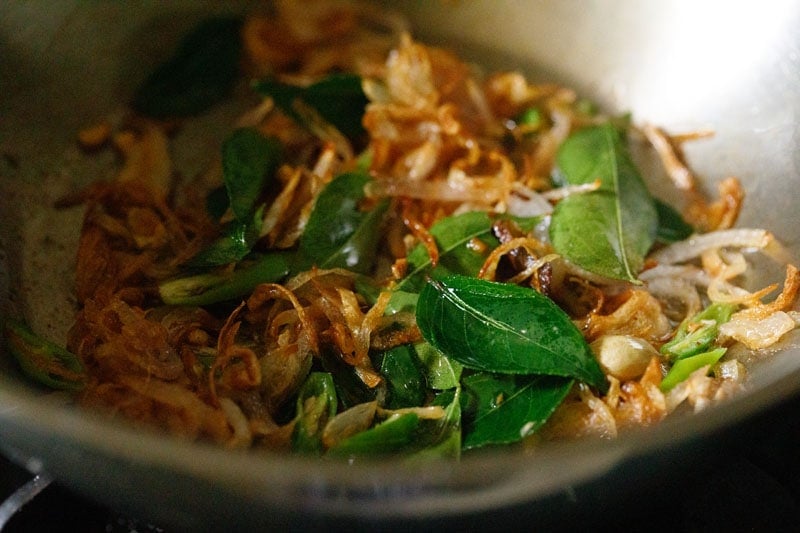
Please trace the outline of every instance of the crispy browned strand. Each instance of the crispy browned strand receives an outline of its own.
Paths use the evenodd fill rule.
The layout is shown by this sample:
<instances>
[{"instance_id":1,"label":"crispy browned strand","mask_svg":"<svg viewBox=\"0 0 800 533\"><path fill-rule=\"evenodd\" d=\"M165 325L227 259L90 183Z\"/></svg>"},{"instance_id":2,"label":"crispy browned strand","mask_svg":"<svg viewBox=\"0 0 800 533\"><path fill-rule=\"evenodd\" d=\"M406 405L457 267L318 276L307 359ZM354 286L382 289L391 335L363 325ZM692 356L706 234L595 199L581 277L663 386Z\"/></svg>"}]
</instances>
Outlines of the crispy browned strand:
<instances>
[{"instance_id":1,"label":"crispy browned strand","mask_svg":"<svg viewBox=\"0 0 800 533\"><path fill-rule=\"evenodd\" d=\"M670 135L661 128L648 124L641 128L649 142L656 150L668 175L677 189L685 193L687 200L685 215L689 222L703 232L733 227L738 217L744 197L744 191L738 179L734 177L728 177L718 184L719 199L709 203L703 194L697 189L696 178L688 164L681 143L710 136L711 132L704 131L681 135Z\"/></svg>"},{"instance_id":2,"label":"crispy browned strand","mask_svg":"<svg viewBox=\"0 0 800 533\"><path fill-rule=\"evenodd\" d=\"M630 289L612 299L607 299L603 309L591 313L583 319L586 338L591 341L602 335L615 334L622 334L645 339L654 344L661 344L672 331L672 327L663 312L662 307L658 300L644 289ZM607 309L612 306L616 306L611 310Z\"/></svg>"}]
</instances>

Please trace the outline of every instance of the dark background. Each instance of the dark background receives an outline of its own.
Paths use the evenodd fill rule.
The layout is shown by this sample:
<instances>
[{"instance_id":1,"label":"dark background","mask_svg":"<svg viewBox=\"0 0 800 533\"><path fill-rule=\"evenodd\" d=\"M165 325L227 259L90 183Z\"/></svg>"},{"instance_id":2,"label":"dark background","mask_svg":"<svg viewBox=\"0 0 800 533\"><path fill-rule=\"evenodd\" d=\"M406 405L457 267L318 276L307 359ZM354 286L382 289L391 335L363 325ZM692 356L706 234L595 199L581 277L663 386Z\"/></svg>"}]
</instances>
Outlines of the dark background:
<instances>
[{"instance_id":1,"label":"dark background","mask_svg":"<svg viewBox=\"0 0 800 533\"><path fill-rule=\"evenodd\" d=\"M639 488L639 484L619 503L605 496L601 487L581 497L574 508L561 511L549 523L552 531L646 531L650 532L739 531L800 531L800 395L733 428L716 434L703 445L701 455L689 465L675 464L673 469L667 468L663 479L651 479L647 487ZM172 531L118 513L102 505L74 494L56 482L52 484L12 518L3 533L38 531L125 532ZM26 471L0 456L0 502L32 477ZM475 530L528 531L531 524L507 514L476 522ZM431 529L446 530L448 523L431 524ZM470 524L459 523L459 530L470 529Z\"/></svg>"}]
</instances>

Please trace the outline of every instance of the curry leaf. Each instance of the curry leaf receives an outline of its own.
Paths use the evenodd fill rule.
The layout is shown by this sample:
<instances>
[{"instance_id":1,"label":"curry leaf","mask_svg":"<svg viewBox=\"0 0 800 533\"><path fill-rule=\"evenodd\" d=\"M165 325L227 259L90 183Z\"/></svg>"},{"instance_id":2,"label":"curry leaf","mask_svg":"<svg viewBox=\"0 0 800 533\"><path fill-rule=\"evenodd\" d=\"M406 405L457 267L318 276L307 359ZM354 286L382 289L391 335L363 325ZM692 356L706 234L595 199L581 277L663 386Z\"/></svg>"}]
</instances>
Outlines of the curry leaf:
<instances>
[{"instance_id":1,"label":"curry leaf","mask_svg":"<svg viewBox=\"0 0 800 533\"><path fill-rule=\"evenodd\" d=\"M425 340L451 358L470 368L491 372L510 374L545 374L576 378L604 390L606 386L605 378L581 333L566 314L552 300L532 289L509 284L492 282L463 276L452 276L436 281L431 280L421 292L416 311L417 324Z\"/></svg>"},{"instance_id":2,"label":"curry leaf","mask_svg":"<svg viewBox=\"0 0 800 533\"><path fill-rule=\"evenodd\" d=\"M415 350L420 361L425 369L427 382L429 387L436 390L445 390L457 387L462 373L463 368L461 364L454 360L448 357L428 343L423 341L415 344Z\"/></svg>"},{"instance_id":3,"label":"curry leaf","mask_svg":"<svg viewBox=\"0 0 800 533\"><path fill-rule=\"evenodd\" d=\"M476 405L475 415L464 428L463 448L468 449L488 445L506 444L519 441L532 434L542 426L564 399L572 386L574 380L550 376L525 376L495 375L488 373L479 373L464 378L463 383L467 392L472 395Z\"/></svg>"},{"instance_id":4,"label":"curry leaf","mask_svg":"<svg viewBox=\"0 0 800 533\"><path fill-rule=\"evenodd\" d=\"M232 89L240 74L241 41L240 37L241 19L237 17L220 17L206 20L185 36L172 56L158 67L138 88L134 95L132 106L139 112L155 118L180 117L196 115L205 111L225 98Z\"/></svg>"},{"instance_id":5,"label":"curry leaf","mask_svg":"<svg viewBox=\"0 0 800 533\"><path fill-rule=\"evenodd\" d=\"M206 211L211 218L217 220L221 219L224 216L228 209L230 204L228 194L225 186L222 185L213 189L207 194L205 204Z\"/></svg>"},{"instance_id":6,"label":"curry leaf","mask_svg":"<svg viewBox=\"0 0 800 533\"><path fill-rule=\"evenodd\" d=\"M253 128L241 128L234 131L223 144L222 151L223 179L228 196L229 205L237 220L244 221L248 219L265 189L272 179L280 161L282 146L276 138L264 136Z\"/></svg>"},{"instance_id":7,"label":"curry leaf","mask_svg":"<svg viewBox=\"0 0 800 533\"><path fill-rule=\"evenodd\" d=\"M401 290L394 290L387 305L385 313L388 315L394 314L400 312L414 312L418 298L418 293L414 292L408 292Z\"/></svg>"},{"instance_id":8,"label":"curry leaf","mask_svg":"<svg viewBox=\"0 0 800 533\"><path fill-rule=\"evenodd\" d=\"M658 224L657 239L663 243L670 243L686 239L694 233L694 228L684 220L680 213L668 204L658 199L654 199L658 218Z\"/></svg>"},{"instance_id":9,"label":"curry leaf","mask_svg":"<svg viewBox=\"0 0 800 533\"><path fill-rule=\"evenodd\" d=\"M442 418L422 422L419 430L425 430L424 434L420 439L420 444L424 447L412 456L414 460L438 458L446 458L459 459L461 450L461 392L460 387L441 393L434 398L431 405L444 407L445 412Z\"/></svg>"},{"instance_id":10,"label":"curry leaf","mask_svg":"<svg viewBox=\"0 0 800 533\"><path fill-rule=\"evenodd\" d=\"M402 345L389 350L382 355L380 366L380 373L385 379L388 391L388 395L385 407L391 409L419 406L423 404L426 395L425 378L421 371L419 362L412 345Z\"/></svg>"},{"instance_id":11,"label":"curry leaf","mask_svg":"<svg viewBox=\"0 0 800 533\"><path fill-rule=\"evenodd\" d=\"M206 248L202 250L188 262L188 266L195 268L205 268L223 265L239 261L249 254L260 235L263 212L263 208L255 211L250 221L233 221L225 229L223 235L213 242Z\"/></svg>"},{"instance_id":12,"label":"curry leaf","mask_svg":"<svg viewBox=\"0 0 800 533\"><path fill-rule=\"evenodd\" d=\"M439 253L439 261L435 268L437 277L451 274L476 275L479 271L489 253L500 243L492 233L492 224L494 219L485 212L476 211L444 218L432 225L429 232L435 239ZM397 285L397 289L408 292L420 292L428 276L434 268L426 247L420 244L407 255L408 273ZM536 218L515 219L523 230L530 231L540 219Z\"/></svg>"},{"instance_id":13,"label":"curry leaf","mask_svg":"<svg viewBox=\"0 0 800 533\"><path fill-rule=\"evenodd\" d=\"M362 211L358 206L364 198L364 185L371 179L368 175L360 173L346 173L337 177L324 188L317 198L299 245L299 251L308 264L300 268L316 265L321 268L343 267L358 273L365 273L371 271L381 233L383 216L388 206L388 200L384 200L369 211Z\"/></svg>"},{"instance_id":14,"label":"curry leaf","mask_svg":"<svg viewBox=\"0 0 800 533\"><path fill-rule=\"evenodd\" d=\"M316 110L323 119L334 126L346 136L352 139L362 136L365 131L361 122L368 101L363 91L360 77L352 74L333 74L307 87L291 85L272 80L264 80L256 83L256 90L266 96L271 96L275 102L282 110L304 126L304 120L295 108L295 102L300 101Z\"/></svg>"},{"instance_id":15,"label":"curry leaf","mask_svg":"<svg viewBox=\"0 0 800 533\"><path fill-rule=\"evenodd\" d=\"M645 257L655 238L658 224L658 217L653 200L632 161L617 130L609 123L584 129L573 134L562 144L557 156L558 175L569 185L588 184L600 179L600 188L592 192L570 195L557 204L552 215L550 237L556 251L573 263L586 270L606 277L636 282Z\"/></svg>"},{"instance_id":16,"label":"curry leaf","mask_svg":"<svg viewBox=\"0 0 800 533\"><path fill-rule=\"evenodd\" d=\"M322 368L333 376L338 400L343 408L347 409L362 403L374 401L376 397L377 388L369 388L358 376L354 366L346 363L336 348L323 345L320 361Z\"/></svg>"}]
</instances>

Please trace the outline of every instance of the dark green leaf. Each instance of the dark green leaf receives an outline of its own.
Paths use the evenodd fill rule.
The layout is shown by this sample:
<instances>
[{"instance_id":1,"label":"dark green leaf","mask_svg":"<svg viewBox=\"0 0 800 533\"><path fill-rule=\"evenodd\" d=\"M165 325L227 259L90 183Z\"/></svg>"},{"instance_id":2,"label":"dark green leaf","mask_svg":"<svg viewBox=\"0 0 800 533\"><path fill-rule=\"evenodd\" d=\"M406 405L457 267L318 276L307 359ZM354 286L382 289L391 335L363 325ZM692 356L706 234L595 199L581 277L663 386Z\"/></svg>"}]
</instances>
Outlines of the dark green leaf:
<instances>
[{"instance_id":1,"label":"dark green leaf","mask_svg":"<svg viewBox=\"0 0 800 533\"><path fill-rule=\"evenodd\" d=\"M694 233L694 228L682 218L681 214L668 204L658 199L654 199L658 218L658 224L657 239L663 243L670 243L686 239Z\"/></svg>"},{"instance_id":2,"label":"dark green leaf","mask_svg":"<svg viewBox=\"0 0 800 533\"><path fill-rule=\"evenodd\" d=\"M632 161L617 130L610 124L582 129L571 135L562 145L556 158L561 178L569 185L589 184L599 178L601 185L598 191L570 195L557 204L552 215L550 237L556 251L573 263L586 270L605 277L636 282L645 257L655 238L658 225L658 217L653 200Z\"/></svg>"},{"instance_id":3,"label":"dark green leaf","mask_svg":"<svg viewBox=\"0 0 800 533\"><path fill-rule=\"evenodd\" d=\"M414 312L418 298L418 293L412 292L408 292L401 290L394 290L387 305L385 314L389 315L401 312Z\"/></svg>"},{"instance_id":4,"label":"dark green leaf","mask_svg":"<svg viewBox=\"0 0 800 533\"><path fill-rule=\"evenodd\" d=\"M206 210L210 217L215 220L219 220L226 212L230 205L227 191L224 185L222 185L209 192L206 198Z\"/></svg>"},{"instance_id":5,"label":"dark green leaf","mask_svg":"<svg viewBox=\"0 0 800 533\"><path fill-rule=\"evenodd\" d=\"M8 319L3 326L6 347L17 361L25 374L37 382L54 389L73 391L81 390L85 386L86 376L84 368L77 356L61 347L34 334L26 323Z\"/></svg>"},{"instance_id":6,"label":"dark green leaf","mask_svg":"<svg viewBox=\"0 0 800 533\"><path fill-rule=\"evenodd\" d=\"M395 409L421 406L425 400L426 394L425 380L420 367L414 348L410 345L400 345L386 352L382 355L380 366L380 372L386 382L388 395L384 408Z\"/></svg>"},{"instance_id":7,"label":"dark green leaf","mask_svg":"<svg viewBox=\"0 0 800 533\"><path fill-rule=\"evenodd\" d=\"M507 444L519 441L532 434L543 425L565 398L573 384L571 379L548 376L523 376L495 375L487 373L479 373L464 378L463 383L467 392L473 396L476 406L475 416L464 429L463 448L469 449L487 445Z\"/></svg>"},{"instance_id":8,"label":"dark green leaf","mask_svg":"<svg viewBox=\"0 0 800 533\"><path fill-rule=\"evenodd\" d=\"M450 273L469 275L476 275L483 264L490 251L500 243L491 233L492 220L486 212L469 212L460 215L444 218L432 226L429 231L436 241L439 252L439 262L436 268L443 275ZM398 285L396 289L410 292L420 292L432 269L431 260L425 247L420 244L407 255L408 273ZM485 246L485 252L478 251L480 247L469 246L475 240L480 240Z\"/></svg>"},{"instance_id":9,"label":"dark green leaf","mask_svg":"<svg viewBox=\"0 0 800 533\"><path fill-rule=\"evenodd\" d=\"M432 405L442 406L445 410L444 418L433 420L422 420L417 434L422 433L419 442L423 449L413 454L413 460L424 459L444 458L459 459L461 450L461 392L459 387L439 394L434 398Z\"/></svg>"},{"instance_id":10,"label":"dark green leaf","mask_svg":"<svg viewBox=\"0 0 800 533\"><path fill-rule=\"evenodd\" d=\"M200 274L171 280L159 284L159 293L165 304L172 305L205 306L242 298L250 294L256 286L262 283L271 283L279 281L288 275L293 254L286 252L275 252L257 258L252 261L240 265L233 272Z\"/></svg>"},{"instance_id":11,"label":"dark green leaf","mask_svg":"<svg viewBox=\"0 0 800 533\"><path fill-rule=\"evenodd\" d=\"M439 253L439 261L435 269L431 265L431 260L424 245L417 245L407 256L408 269L406 276L398 283L397 290L414 293L420 291L433 269L437 277L452 274L457 274L474 276L478 273L488 255L499 243L492 233L492 224L494 220L485 212L476 211L445 218L432 225L429 232L435 239ZM530 231L540 219L536 218L527 218L523 219L514 219L524 231Z\"/></svg>"},{"instance_id":12,"label":"dark green leaf","mask_svg":"<svg viewBox=\"0 0 800 533\"><path fill-rule=\"evenodd\" d=\"M276 138L264 136L253 128L241 128L234 131L230 137L223 143L222 150L223 179L228 195L229 205L236 219L242 222L249 220L263 192L274 179L274 174L281 160L282 145Z\"/></svg>"},{"instance_id":13,"label":"dark green leaf","mask_svg":"<svg viewBox=\"0 0 800 533\"><path fill-rule=\"evenodd\" d=\"M426 380L430 388L437 390L445 390L454 388L458 386L463 368L460 363L450 358L426 342L420 342L415 345L415 350L419 359L426 371Z\"/></svg>"},{"instance_id":14,"label":"dark green leaf","mask_svg":"<svg viewBox=\"0 0 800 533\"><path fill-rule=\"evenodd\" d=\"M253 215L250 221L241 222L233 221L226 228L224 234L215 241L208 247L202 250L189 261L187 265L192 268L208 268L227 264L239 261L248 255L259 238L263 214L263 210L259 209Z\"/></svg>"},{"instance_id":15,"label":"dark green leaf","mask_svg":"<svg viewBox=\"0 0 800 533\"><path fill-rule=\"evenodd\" d=\"M371 210L365 212L359 209L359 205L364 198L364 186L371 179L368 175L360 173L346 173L337 177L327 185L317 198L299 245L300 254L310 263L304 267L315 265L321 268L346 268L357 273L368 273L372 268L381 234L383 216L388 206L388 200L383 201Z\"/></svg>"},{"instance_id":16,"label":"dark green leaf","mask_svg":"<svg viewBox=\"0 0 800 533\"><path fill-rule=\"evenodd\" d=\"M328 450L327 455L344 457L381 455L398 452L414 443L415 433L420 421L418 415L414 413L407 413L392 417L368 430L356 434L344 440Z\"/></svg>"},{"instance_id":17,"label":"dark green leaf","mask_svg":"<svg viewBox=\"0 0 800 533\"><path fill-rule=\"evenodd\" d=\"M577 378L602 390L607 387L605 378L581 333L566 314L552 300L532 289L509 284L492 282L463 276L451 276L427 284L421 293L416 312L417 323L425 340L451 358L470 368L492 372L514 374L545 374Z\"/></svg>"},{"instance_id":18,"label":"dark green leaf","mask_svg":"<svg viewBox=\"0 0 800 533\"><path fill-rule=\"evenodd\" d=\"M336 352L334 348L323 346L320 361L323 369L333 375L337 397L344 409L347 409L366 402L374 401L376 397L376 389L369 388L357 375L353 366L348 364L343 361L340 354Z\"/></svg>"},{"instance_id":19,"label":"dark green leaf","mask_svg":"<svg viewBox=\"0 0 800 533\"><path fill-rule=\"evenodd\" d=\"M322 441L322 434L326 424L336 413L337 401L333 379L330 373L313 372L307 378L299 393L297 401L297 419L292 437L292 447L295 452L321 454L324 448Z\"/></svg>"},{"instance_id":20,"label":"dark green leaf","mask_svg":"<svg viewBox=\"0 0 800 533\"><path fill-rule=\"evenodd\" d=\"M272 80L265 80L257 83L256 88L261 94L272 97L275 102L282 110L301 124L306 125L302 115L297 112L295 102L299 100L317 111L321 117L351 139L361 137L365 131L361 122L368 101L362 89L360 77L352 74L335 74L307 87L291 85Z\"/></svg>"},{"instance_id":21,"label":"dark green leaf","mask_svg":"<svg viewBox=\"0 0 800 533\"><path fill-rule=\"evenodd\" d=\"M228 96L240 74L239 65L241 53L240 31L242 23L240 18L223 17L205 20L182 40L172 57L158 67L136 91L132 104L136 111L155 118L184 117L202 113Z\"/></svg>"}]
</instances>

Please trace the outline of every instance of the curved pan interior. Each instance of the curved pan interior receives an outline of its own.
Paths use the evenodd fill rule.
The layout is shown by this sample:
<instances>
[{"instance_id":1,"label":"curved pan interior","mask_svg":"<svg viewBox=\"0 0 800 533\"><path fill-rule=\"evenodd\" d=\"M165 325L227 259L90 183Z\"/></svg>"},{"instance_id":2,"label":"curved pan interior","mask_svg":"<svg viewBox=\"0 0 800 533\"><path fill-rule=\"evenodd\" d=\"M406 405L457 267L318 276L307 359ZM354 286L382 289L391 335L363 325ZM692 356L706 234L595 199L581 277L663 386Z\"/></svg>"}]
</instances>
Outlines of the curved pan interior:
<instances>
[{"instance_id":1,"label":"curved pan interior","mask_svg":"<svg viewBox=\"0 0 800 533\"><path fill-rule=\"evenodd\" d=\"M190 528L328 525L331 518L345 524L375 525L409 521L437 523L505 510L535 521L557 520L574 488L584 486L635 487L640 478L664 467L673 457L691 453L703 438L797 393L800 383L800 352L797 335L790 335L775 353L752 365L747 388L740 396L696 415L672 417L656 428L632 432L613 441L572 443L526 455L503 452L479 453L456 464L413 464L394 462L348 465L269 454L240 453L166 438L64 407L60 399L30 387L6 356L0 357L0 448L33 470L44 470L84 494L161 523ZM687 155L708 190L730 174L740 177L747 195L739 226L770 228L794 257L800 257L796 209L800 177L800 3L788 1L725 4L680 1L660 3L616 0L423 2L409 1L386 3L407 13L419 38L451 47L489 67L515 68L571 85L612 111L631 111L636 122L652 122L674 131L714 128L716 136L687 146ZM216 2L73 2L55 4L10 2L0 5L0 68L4 86L0 109L1 294L3 314L23 314L39 332L62 339L72 318L70 290L74 249L81 218L81 208L54 211L53 200L94 178L110 176L111 157L84 158L75 146L75 132L98 118L121 110L134 88L181 33L210 11L230 11L233 7ZM201 171L190 152L197 143L220 142L213 125L229 121L235 110L224 108L199 121L195 136L177 148L178 163L187 175ZM765 263L766 278L781 272Z\"/></svg>"}]
</instances>

